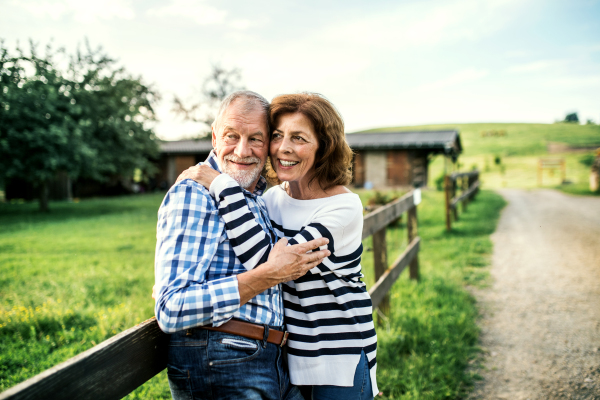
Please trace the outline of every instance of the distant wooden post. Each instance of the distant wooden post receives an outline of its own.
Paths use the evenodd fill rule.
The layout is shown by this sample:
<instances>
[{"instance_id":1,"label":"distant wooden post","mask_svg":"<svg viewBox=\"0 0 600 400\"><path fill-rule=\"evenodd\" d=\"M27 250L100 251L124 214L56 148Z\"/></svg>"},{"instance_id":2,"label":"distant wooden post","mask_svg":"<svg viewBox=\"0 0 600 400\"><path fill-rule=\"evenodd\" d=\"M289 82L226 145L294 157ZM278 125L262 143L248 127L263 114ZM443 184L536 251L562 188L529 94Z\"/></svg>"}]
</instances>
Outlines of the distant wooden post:
<instances>
[{"instance_id":1,"label":"distant wooden post","mask_svg":"<svg viewBox=\"0 0 600 400\"><path fill-rule=\"evenodd\" d=\"M418 233L417 214L417 210L416 206L408 210L407 215L408 213L407 224L408 242L409 244L417 237ZM411 279L419 280L419 267L418 252L411 262L409 266L409 275Z\"/></svg>"},{"instance_id":2,"label":"distant wooden post","mask_svg":"<svg viewBox=\"0 0 600 400\"><path fill-rule=\"evenodd\" d=\"M452 197L450 191L450 177L449 175L445 175L444 180L445 194L445 198L446 220L446 227L449 232L451 230L451 226L450 201Z\"/></svg>"},{"instance_id":3,"label":"distant wooden post","mask_svg":"<svg viewBox=\"0 0 600 400\"><path fill-rule=\"evenodd\" d=\"M456 198L456 192L457 184L456 179L451 179L452 190L452 194L451 198ZM453 213L454 221L458 221L459 220L458 213L458 207L456 206L454 207L453 208Z\"/></svg>"},{"instance_id":4,"label":"distant wooden post","mask_svg":"<svg viewBox=\"0 0 600 400\"><path fill-rule=\"evenodd\" d=\"M375 280L378 281L388 268L386 234L386 227L385 227L374 233L372 237L373 245L374 266L375 274ZM385 314L389 314L389 296L387 293L379 304L379 310Z\"/></svg>"},{"instance_id":5,"label":"distant wooden post","mask_svg":"<svg viewBox=\"0 0 600 400\"><path fill-rule=\"evenodd\" d=\"M469 186L470 180L470 176L463 176L461 179L462 193L466 193L468 191L470 184ZM470 200L470 197L468 197L462 202L463 212L467 212L467 206Z\"/></svg>"}]
</instances>

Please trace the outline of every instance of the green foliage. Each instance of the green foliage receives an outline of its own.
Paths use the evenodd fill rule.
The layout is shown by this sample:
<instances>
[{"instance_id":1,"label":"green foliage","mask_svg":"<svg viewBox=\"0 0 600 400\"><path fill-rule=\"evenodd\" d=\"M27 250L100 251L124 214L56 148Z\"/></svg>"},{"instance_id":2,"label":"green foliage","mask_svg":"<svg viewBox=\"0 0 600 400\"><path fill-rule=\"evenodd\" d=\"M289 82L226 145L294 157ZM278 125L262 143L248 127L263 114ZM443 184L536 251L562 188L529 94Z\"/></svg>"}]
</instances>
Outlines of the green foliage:
<instances>
[{"instance_id":1,"label":"green foliage","mask_svg":"<svg viewBox=\"0 0 600 400\"><path fill-rule=\"evenodd\" d=\"M445 190L444 189L445 175L446 175L444 171L442 170L435 179L435 184L436 190L441 191Z\"/></svg>"},{"instance_id":2,"label":"green foliage","mask_svg":"<svg viewBox=\"0 0 600 400\"><path fill-rule=\"evenodd\" d=\"M594 154L586 154L579 157L579 162L588 168L592 166L596 158L596 155Z\"/></svg>"},{"instance_id":3,"label":"green foliage","mask_svg":"<svg viewBox=\"0 0 600 400\"><path fill-rule=\"evenodd\" d=\"M571 123L577 123L578 125L579 121L578 114L575 112L571 113L568 113L565 117L564 122Z\"/></svg>"},{"instance_id":4,"label":"green foliage","mask_svg":"<svg viewBox=\"0 0 600 400\"><path fill-rule=\"evenodd\" d=\"M66 70L61 70L59 66L68 64L63 50L55 51L48 45L44 55L39 55L36 47L32 42L28 56L18 49L16 55L11 55L6 47L0 41L0 159L0 181L13 178L18 178L42 187L61 170L67 172L71 179L82 177L103 181L116 176L132 177L134 169L138 168L146 173L153 172L154 167L150 160L158 155L158 147L152 131L145 126L154 119L153 104L158 96L138 78L131 77L124 70L115 68L115 62L102 53L101 49L93 50L88 47L85 53L78 52L70 61Z\"/></svg>"},{"instance_id":5,"label":"green foliage","mask_svg":"<svg viewBox=\"0 0 600 400\"><path fill-rule=\"evenodd\" d=\"M398 193L394 192L387 192L375 191L373 195L369 198L368 203L369 206L384 205L398 198L400 198L399 197Z\"/></svg>"}]
</instances>

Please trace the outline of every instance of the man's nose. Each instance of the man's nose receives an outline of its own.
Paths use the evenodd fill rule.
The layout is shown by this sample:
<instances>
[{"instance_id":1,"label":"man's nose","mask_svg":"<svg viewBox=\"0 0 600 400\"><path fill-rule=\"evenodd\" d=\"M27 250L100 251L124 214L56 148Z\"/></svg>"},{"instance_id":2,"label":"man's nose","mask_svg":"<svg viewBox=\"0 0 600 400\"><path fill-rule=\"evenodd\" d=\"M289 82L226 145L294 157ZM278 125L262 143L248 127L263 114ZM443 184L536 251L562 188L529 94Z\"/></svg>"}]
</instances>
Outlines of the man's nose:
<instances>
[{"instance_id":1,"label":"man's nose","mask_svg":"<svg viewBox=\"0 0 600 400\"><path fill-rule=\"evenodd\" d=\"M249 142L247 138L242 137L238 143L235 149L234 153L237 157L242 158L250 157L252 154L249 144Z\"/></svg>"}]
</instances>

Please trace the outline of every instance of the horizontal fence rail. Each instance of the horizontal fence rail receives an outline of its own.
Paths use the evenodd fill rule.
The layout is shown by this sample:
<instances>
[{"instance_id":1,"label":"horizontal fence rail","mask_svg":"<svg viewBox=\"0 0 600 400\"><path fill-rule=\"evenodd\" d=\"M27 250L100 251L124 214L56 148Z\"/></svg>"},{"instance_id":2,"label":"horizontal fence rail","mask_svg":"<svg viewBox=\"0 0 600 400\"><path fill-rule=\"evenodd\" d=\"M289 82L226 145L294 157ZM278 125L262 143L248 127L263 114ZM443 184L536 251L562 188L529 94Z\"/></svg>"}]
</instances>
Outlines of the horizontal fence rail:
<instances>
[{"instance_id":1,"label":"horizontal fence rail","mask_svg":"<svg viewBox=\"0 0 600 400\"><path fill-rule=\"evenodd\" d=\"M473 171L469 172L457 172L450 175L446 175L444 181L445 193L446 227L449 232L451 229L452 220L457 221L458 219L458 203L462 203L463 208L463 212L466 212L468 204L475 196L478 192L480 187L479 175L479 171ZM457 190L461 189L461 194L457 196Z\"/></svg>"},{"instance_id":2,"label":"horizontal fence rail","mask_svg":"<svg viewBox=\"0 0 600 400\"><path fill-rule=\"evenodd\" d=\"M37 400L82 399L115 400L122 398L166 368L169 336L161 331L155 318L152 318L113 337L82 353L21 383L1 393L0 400ZM373 253L375 260L376 283L369 291L374 306L384 311L389 307L388 292L405 268L410 266L410 278L418 279L418 253L421 239L417 236L417 220L416 207L420 202L420 190L417 189L390 203L377 209L364 217L362 239L373 236ZM385 236L386 227L407 212L407 227L409 244L405 250L388 269Z\"/></svg>"},{"instance_id":3,"label":"horizontal fence rail","mask_svg":"<svg viewBox=\"0 0 600 400\"><path fill-rule=\"evenodd\" d=\"M117 335L80 354L21 383L0 394L0 400L11 399L42 399L46 400L71 399L120 399L166 368L167 358L168 335L161 331L154 317Z\"/></svg>"}]
</instances>

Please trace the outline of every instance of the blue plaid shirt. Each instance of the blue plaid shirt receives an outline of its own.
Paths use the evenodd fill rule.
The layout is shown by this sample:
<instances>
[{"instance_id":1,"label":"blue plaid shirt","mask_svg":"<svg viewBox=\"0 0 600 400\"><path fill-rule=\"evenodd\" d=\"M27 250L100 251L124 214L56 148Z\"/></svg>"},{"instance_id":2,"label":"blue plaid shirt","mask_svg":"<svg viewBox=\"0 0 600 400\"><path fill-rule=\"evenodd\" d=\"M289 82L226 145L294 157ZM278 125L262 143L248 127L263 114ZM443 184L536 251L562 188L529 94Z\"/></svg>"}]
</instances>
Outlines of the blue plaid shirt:
<instances>
[{"instance_id":1,"label":"blue plaid shirt","mask_svg":"<svg viewBox=\"0 0 600 400\"><path fill-rule=\"evenodd\" d=\"M248 270L239 261L226 234L225 223L219 215L217 205L207 189L193 180L186 179L174 185L167 193L158 212L157 239L155 258L155 281L157 294L155 312L159 325L164 332L169 333L204 325L220 326L232 318L236 318L259 324L283 326L283 310L280 285L270 288L241 306L236 275ZM261 177L253 194L244 190L247 202L256 219L265 231L273 232L266 206L261 196L266 187L266 181ZM215 155L212 151L205 163L220 172ZM274 233L271 240L276 241Z\"/></svg>"}]
</instances>

